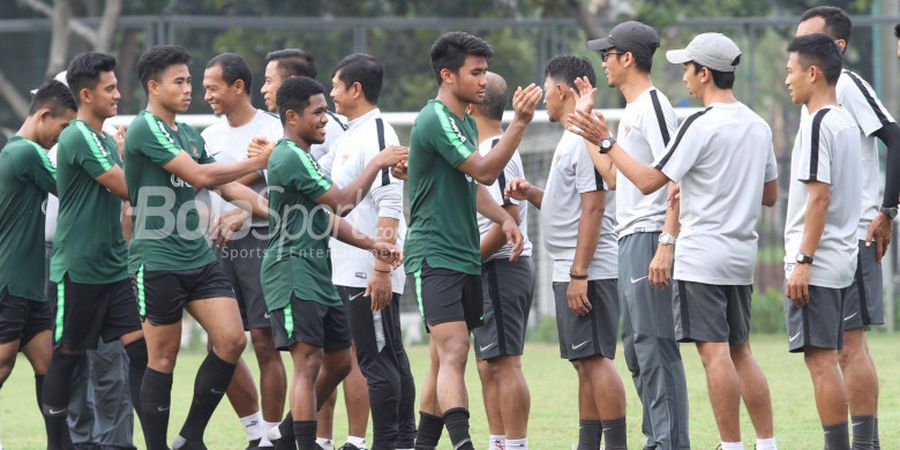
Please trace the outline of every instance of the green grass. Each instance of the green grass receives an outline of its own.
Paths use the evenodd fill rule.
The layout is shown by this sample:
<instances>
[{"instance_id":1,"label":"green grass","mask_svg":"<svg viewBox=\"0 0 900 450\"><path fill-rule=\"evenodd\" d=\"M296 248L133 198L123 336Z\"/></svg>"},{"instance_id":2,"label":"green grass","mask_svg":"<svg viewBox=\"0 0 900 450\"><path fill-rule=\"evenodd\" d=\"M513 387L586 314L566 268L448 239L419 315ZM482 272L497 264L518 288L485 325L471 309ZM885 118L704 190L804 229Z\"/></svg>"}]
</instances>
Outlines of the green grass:
<instances>
[{"instance_id":1,"label":"green grass","mask_svg":"<svg viewBox=\"0 0 900 450\"><path fill-rule=\"evenodd\" d=\"M772 394L777 439L782 449L821 449L821 432L814 406L811 383L801 355L788 354L784 336L754 336L752 341L755 354L768 378ZM531 447L538 449L569 449L577 438L576 375L570 364L558 358L558 347L547 344L528 344L523 366L533 395L528 435ZM20 357L15 370L0 392L0 434L5 449L41 449L44 445L44 429L34 398L33 374L26 360ZM880 434L882 443L900 443L900 383L900 355L895 351L900 341L900 335L870 333L870 340L881 380ZM684 345L683 350L690 394L690 425L693 449L714 449L718 442L717 431L706 394L706 381L694 346ZM175 376L170 435L177 431L186 414L194 375L203 355L197 352L185 352L180 357ZM205 439L210 449L243 449L244 435L241 426L226 400L213 417ZM471 430L477 448L482 448L487 438L486 421L481 403L480 388L472 358L467 373L472 413ZM629 441L632 448L639 448L644 443L640 433L640 408L620 350L616 363L625 382L628 404ZM414 347L409 350L415 376L419 380L424 373L428 359L426 347ZM341 444L346 435L346 416L340 400L335 422L335 436ZM748 416L742 410L742 429L745 442L751 443L755 437ZM135 440L143 448L143 441L138 430ZM445 435L441 448L450 448Z\"/></svg>"}]
</instances>

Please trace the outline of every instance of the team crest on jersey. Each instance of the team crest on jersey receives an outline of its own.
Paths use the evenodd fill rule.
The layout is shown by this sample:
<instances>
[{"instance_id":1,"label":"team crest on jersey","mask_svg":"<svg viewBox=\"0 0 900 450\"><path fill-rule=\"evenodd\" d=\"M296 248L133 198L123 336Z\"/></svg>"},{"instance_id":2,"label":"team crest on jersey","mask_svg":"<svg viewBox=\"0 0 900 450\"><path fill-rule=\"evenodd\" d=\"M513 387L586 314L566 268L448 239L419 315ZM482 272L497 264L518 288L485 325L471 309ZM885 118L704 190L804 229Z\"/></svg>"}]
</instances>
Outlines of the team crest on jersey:
<instances>
[{"instance_id":1,"label":"team crest on jersey","mask_svg":"<svg viewBox=\"0 0 900 450\"><path fill-rule=\"evenodd\" d=\"M191 152L192 155L195 156L199 157L200 153L198 148L196 144L192 142L190 142L189 145Z\"/></svg>"}]
</instances>

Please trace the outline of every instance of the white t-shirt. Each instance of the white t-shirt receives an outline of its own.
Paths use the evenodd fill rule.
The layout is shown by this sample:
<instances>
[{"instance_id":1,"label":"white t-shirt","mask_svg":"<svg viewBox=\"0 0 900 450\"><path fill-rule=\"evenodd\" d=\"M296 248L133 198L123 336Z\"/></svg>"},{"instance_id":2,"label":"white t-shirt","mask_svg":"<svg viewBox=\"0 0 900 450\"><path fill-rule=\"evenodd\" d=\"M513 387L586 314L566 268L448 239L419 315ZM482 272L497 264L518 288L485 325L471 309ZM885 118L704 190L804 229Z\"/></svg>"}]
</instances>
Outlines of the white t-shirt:
<instances>
[{"instance_id":1,"label":"white t-shirt","mask_svg":"<svg viewBox=\"0 0 900 450\"><path fill-rule=\"evenodd\" d=\"M631 157L645 165L649 165L666 151L667 146L677 127L677 117L667 97L656 89L652 87L626 106L618 128L617 142ZM618 174L616 182L616 208L617 232L620 239L635 232L657 232L663 229L667 204L667 189L661 189L646 196L626 177Z\"/></svg>"},{"instance_id":2,"label":"white t-shirt","mask_svg":"<svg viewBox=\"0 0 900 450\"><path fill-rule=\"evenodd\" d=\"M618 278L618 241L615 230L615 200L613 191L609 191L599 172L595 169L583 139L579 136L566 130L560 140L555 151L543 197L540 214L542 232L548 254L553 261L553 281L567 282L577 246L578 226L581 219L582 207L581 193L600 191L606 191L605 209L599 241L587 273L589 280Z\"/></svg>"},{"instance_id":3,"label":"white t-shirt","mask_svg":"<svg viewBox=\"0 0 900 450\"><path fill-rule=\"evenodd\" d=\"M532 256L532 246L527 234L527 208L528 202L521 202L515 199L503 196L503 192L507 183L515 178L524 177L524 171L520 153L516 150L501 174L495 182L485 187L495 201L500 205L512 204L518 206L519 216L519 227L524 239L521 256ZM494 224L491 220L481 214L476 214L481 238L482 240ZM479 151L482 156L487 155L500 139L499 135L483 141L479 146ZM512 252L513 246L506 244L486 260L508 259Z\"/></svg>"},{"instance_id":4,"label":"white t-shirt","mask_svg":"<svg viewBox=\"0 0 900 450\"><path fill-rule=\"evenodd\" d=\"M777 166L770 127L751 109L739 102L726 104L713 104L685 120L665 154L660 156L653 164L671 180L680 184L680 230L675 248L674 279L716 285L751 285L753 280L758 238L756 226L760 212L764 183L777 179Z\"/></svg>"},{"instance_id":5,"label":"white t-shirt","mask_svg":"<svg viewBox=\"0 0 900 450\"><path fill-rule=\"evenodd\" d=\"M384 147L400 144L394 129L381 116L380 109L376 108L350 122L345 133L336 140L326 158L330 160L331 179L338 187L346 187L359 177L365 167L380 151L378 127L380 122L383 128ZM399 220L396 245L402 249L407 224L403 215L403 181L393 177L388 169L383 169L366 195L345 218L357 231L376 238L378 217L386 217ZM344 243L336 239L330 239L333 274L333 283L338 286L365 288L374 269L375 257L369 252ZM392 286L395 293L402 294L406 275L400 266L392 272Z\"/></svg>"},{"instance_id":6,"label":"white t-shirt","mask_svg":"<svg viewBox=\"0 0 900 450\"><path fill-rule=\"evenodd\" d=\"M201 135L205 141L208 154L214 157L217 162L230 163L247 160L247 148L253 138L263 136L272 139L272 137L265 134L265 130L274 125L281 125L279 120L270 114L258 109L253 119L246 124L239 127L232 127L224 116L202 131ZM210 197L213 220L224 213L237 207L214 192L210 192ZM258 193L263 193L266 187L265 179L259 179L249 187ZM254 217L251 223L253 227L268 226L267 219Z\"/></svg>"},{"instance_id":7,"label":"white t-shirt","mask_svg":"<svg viewBox=\"0 0 900 450\"><path fill-rule=\"evenodd\" d=\"M808 198L808 181L817 181L829 184L830 199L824 230L814 257L810 279L811 285L837 289L849 286L853 281L857 263L858 244L856 232L861 210L859 199L862 194L862 176L859 133L856 123L847 111L838 106L826 106L802 119L792 152L791 161L791 175L785 227L785 265L786 277L790 276L802 241Z\"/></svg>"},{"instance_id":8,"label":"white t-shirt","mask_svg":"<svg viewBox=\"0 0 900 450\"><path fill-rule=\"evenodd\" d=\"M346 117L327 111L329 117L325 127L325 142L321 144L313 144L310 148L310 154L318 161L329 152L334 142L345 132L347 125ZM273 124L266 128L262 134L274 142L283 137L283 127L276 115L277 124Z\"/></svg>"}]
</instances>

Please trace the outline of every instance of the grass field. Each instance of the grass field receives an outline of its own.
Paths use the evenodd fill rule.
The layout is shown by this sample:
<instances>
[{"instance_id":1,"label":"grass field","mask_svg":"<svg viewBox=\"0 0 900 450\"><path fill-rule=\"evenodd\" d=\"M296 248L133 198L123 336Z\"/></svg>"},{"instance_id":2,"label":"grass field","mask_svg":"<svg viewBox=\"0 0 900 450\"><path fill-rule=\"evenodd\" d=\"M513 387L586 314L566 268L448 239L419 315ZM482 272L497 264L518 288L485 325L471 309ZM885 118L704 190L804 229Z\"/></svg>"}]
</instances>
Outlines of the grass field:
<instances>
[{"instance_id":1,"label":"grass field","mask_svg":"<svg viewBox=\"0 0 900 450\"><path fill-rule=\"evenodd\" d=\"M752 341L755 353L768 378L772 394L777 438L781 449L822 449L821 432L814 406L811 383L801 356L787 353L785 338L781 336L754 336ZM576 376L570 364L558 358L558 347L546 344L528 344L523 366L533 395L529 427L530 447L536 449L569 449L577 439ZM44 429L34 398L33 376L27 361L20 356L16 369L0 393L0 434L5 449L41 449L44 444ZM873 333L870 337L872 350L880 373L881 385L880 432L883 449L895 448L900 441L900 365L900 335ZM685 345L683 350L689 386L692 448L713 450L718 442L718 436L706 393L706 383L701 364L694 347ZM177 432L187 412L194 375L203 355L197 352L186 352L180 356L175 376L170 434ZM207 432L206 441L210 449L242 449L246 445L242 428L226 400L219 406ZM483 448L487 439L487 431L477 374L471 357L467 375L472 413L471 430L477 448ZM643 442L640 432L640 408L623 359L619 357L615 361L625 381L628 404L629 443L632 448L640 448ZM409 352L417 380L424 374L428 360L426 347L412 347ZM346 415L339 405L335 421L335 441L342 443L346 435ZM753 443L755 436L747 414L742 411L742 429L745 443ZM440 448L450 448L446 433ZM135 440L142 447L143 439L137 430Z\"/></svg>"}]
</instances>

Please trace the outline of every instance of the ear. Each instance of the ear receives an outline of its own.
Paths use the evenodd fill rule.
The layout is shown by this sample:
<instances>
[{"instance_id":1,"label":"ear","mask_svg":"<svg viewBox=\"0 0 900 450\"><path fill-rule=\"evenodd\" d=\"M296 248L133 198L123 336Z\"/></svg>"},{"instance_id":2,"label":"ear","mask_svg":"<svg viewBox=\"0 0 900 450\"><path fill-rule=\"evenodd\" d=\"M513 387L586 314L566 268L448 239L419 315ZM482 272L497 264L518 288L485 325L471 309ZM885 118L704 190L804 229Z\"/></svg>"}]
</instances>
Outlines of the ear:
<instances>
[{"instance_id":1,"label":"ear","mask_svg":"<svg viewBox=\"0 0 900 450\"><path fill-rule=\"evenodd\" d=\"M352 94L354 98L360 98L364 96L363 94L363 90L360 82L354 82L351 87L351 94Z\"/></svg>"},{"instance_id":2,"label":"ear","mask_svg":"<svg viewBox=\"0 0 900 450\"><path fill-rule=\"evenodd\" d=\"M452 83L455 76L455 74L450 70L446 68L442 68L440 72L441 80L442 78L442 83Z\"/></svg>"},{"instance_id":3,"label":"ear","mask_svg":"<svg viewBox=\"0 0 900 450\"><path fill-rule=\"evenodd\" d=\"M569 91L568 86L564 86L560 83L555 83L554 85L554 89L556 90L558 97L561 100L565 100L566 96L570 95L569 94Z\"/></svg>"},{"instance_id":4,"label":"ear","mask_svg":"<svg viewBox=\"0 0 900 450\"><path fill-rule=\"evenodd\" d=\"M149 81L148 79L147 87L148 95L155 95L157 89L158 89L159 85L158 81L151 79Z\"/></svg>"},{"instance_id":5,"label":"ear","mask_svg":"<svg viewBox=\"0 0 900 450\"><path fill-rule=\"evenodd\" d=\"M288 109L285 113L285 123L291 125L295 125L299 117L299 116L294 110L290 109Z\"/></svg>"},{"instance_id":6,"label":"ear","mask_svg":"<svg viewBox=\"0 0 900 450\"><path fill-rule=\"evenodd\" d=\"M634 54L631 52L625 52L622 56L622 66L626 68L627 68L634 64L635 62Z\"/></svg>"},{"instance_id":7,"label":"ear","mask_svg":"<svg viewBox=\"0 0 900 450\"><path fill-rule=\"evenodd\" d=\"M89 103L91 98L90 92L88 89L84 88L78 92L79 103Z\"/></svg>"},{"instance_id":8,"label":"ear","mask_svg":"<svg viewBox=\"0 0 900 450\"><path fill-rule=\"evenodd\" d=\"M232 87L238 91L238 93L242 93L246 92L245 85L244 81L241 79L237 79L232 86Z\"/></svg>"},{"instance_id":9,"label":"ear","mask_svg":"<svg viewBox=\"0 0 900 450\"><path fill-rule=\"evenodd\" d=\"M466 114L470 115L474 115L473 116L477 114L477 111L473 104L468 104L466 107Z\"/></svg>"},{"instance_id":10,"label":"ear","mask_svg":"<svg viewBox=\"0 0 900 450\"><path fill-rule=\"evenodd\" d=\"M845 51L847 46L847 44L846 40L842 39L837 39L836 38L835 43L838 47L842 55Z\"/></svg>"}]
</instances>

